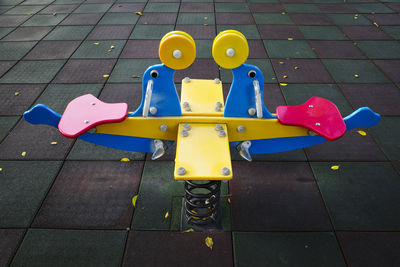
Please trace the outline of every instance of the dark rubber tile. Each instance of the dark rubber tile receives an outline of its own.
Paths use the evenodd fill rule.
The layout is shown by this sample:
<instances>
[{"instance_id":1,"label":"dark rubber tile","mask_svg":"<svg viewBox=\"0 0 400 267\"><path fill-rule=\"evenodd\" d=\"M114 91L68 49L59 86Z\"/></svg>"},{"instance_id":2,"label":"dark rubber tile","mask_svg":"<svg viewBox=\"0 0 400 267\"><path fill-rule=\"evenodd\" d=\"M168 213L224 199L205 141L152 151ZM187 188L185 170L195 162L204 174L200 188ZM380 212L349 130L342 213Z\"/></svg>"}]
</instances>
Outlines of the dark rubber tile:
<instances>
[{"instance_id":1,"label":"dark rubber tile","mask_svg":"<svg viewBox=\"0 0 400 267\"><path fill-rule=\"evenodd\" d=\"M161 13L168 12L178 12L179 8L179 3L154 3L152 2L147 4L144 10L144 13L151 12L163 12Z\"/></svg>"},{"instance_id":2,"label":"dark rubber tile","mask_svg":"<svg viewBox=\"0 0 400 267\"><path fill-rule=\"evenodd\" d=\"M3 267L9 266L9 264L17 249L24 235L25 231L24 229L0 229L0 266Z\"/></svg>"},{"instance_id":3,"label":"dark rubber tile","mask_svg":"<svg viewBox=\"0 0 400 267\"><path fill-rule=\"evenodd\" d=\"M378 59L400 59L400 43L396 41L361 41L357 43L359 47L369 58Z\"/></svg>"},{"instance_id":4,"label":"dark rubber tile","mask_svg":"<svg viewBox=\"0 0 400 267\"><path fill-rule=\"evenodd\" d=\"M160 64L159 59L120 59L115 66L111 75L108 82L113 83L141 83L143 75L146 69L150 66L156 64Z\"/></svg>"},{"instance_id":5,"label":"dark rubber tile","mask_svg":"<svg viewBox=\"0 0 400 267\"><path fill-rule=\"evenodd\" d=\"M284 60L272 59L271 62L277 75L278 81L282 83L332 83L333 81L331 77L320 60L316 59L300 59ZM288 78L283 78L286 74ZM284 61L284 64L279 63ZM294 67L298 67L297 69Z\"/></svg>"},{"instance_id":6,"label":"dark rubber tile","mask_svg":"<svg viewBox=\"0 0 400 267\"><path fill-rule=\"evenodd\" d=\"M231 29L236 30L242 33L246 36L247 40L258 39L260 39L260 36L256 25L217 25L217 33L219 33L223 31ZM216 36L213 37L209 39L212 39Z\"/></svg>"},{"instance_id":7,"label":"dark rubber tile","mask_svg":"<svg viewBox=\"0 0 400 267\"><path fill-rule=\"evenodd\" d=\"M108 11L112 4L108 3L102 4L85 4L85 3L81 5L76 9L75 8L74 13L98 13L103 14L103 13Z\"/></svg>"},{"instance_id":8,"label":"dark rubber tile","mask_svg":"<svg viewBox=\"0 0 400 267\"><path fill-rule=\"evenodd\" d=\"M321 12L315 4L301 3L290 3L286 4L282 4L282 5L288 13L319 13Z\"/></svg>"},{"instance_id":9,"label":"dark rubber tile","mask_svg":"<svg viewBox=\"0 0 400 267\"><path fill-rule=\"evenodd\" d=\"M237 13L246 12L250 12L249 8L247 4L248 3L215 3L215 12L228 12L226 13L233 12L239 12Z\"/></svg>"},{"instance_id":10,"label":"dark rubber tile","mask_svg":"<svg viewBox=\"0 0 400 267\"><path fill-rule=\"evenodd\" d=\"M96 26L92 31L87 38L87 40L112 40L116 39L121 40L128 39L133 29L133 26L126 25L112 26L106 26L102 25L100 26Z\"/></svg>"},{"instance_id":11,"label":"dark rubber tile","mask_svg":"<svg viewBox=\"0 0 400 267\"><path fill-rule=\"evenodd\" d=\"M314 179L310 168L307 163L288 163L254 162L250 163L246 162L233 162L233 168L234 178L229 183L231 196L232 216L232 229L236 231L292 231L297 230L318 231L331 229L329 219Z\"/></svg>"},{"instance_id":12,"label":"dark rubber tile","mask_svg":"<svg viewBox=\"0 0 400 267\"><path fill-rule=\"evenodd\" d=\"M41 94L45 87L46 86L42 84L32 85L24 84L8 85L0 85L0 116L18 115L22 115L25 111L29 109L38 96Z\"/></svg>"},{"instance_id":13,"label":"dark rubber tile","mask_svg":"<svg viewBox=\"0 0 400 267\"><path fill-rule=\"evenodd\" d=\"M214 12L214 5L211 3L181 3L179 12Z\"/></svg>"},{"instance_id":14,"label":"dark rubber tile","mask_svg":"<svg viewBox=\"0 0 400 267\"><path fill-rule=\"evenodd\" d=\"M255 13L259 12L278 13L284 12L285 10L282 5L274 3L250 3L248 4L251 11L251 12Z\"/></svg>"},{"instance_id":15,"label":"dark rubber tile","mask_svg":"<svg viewBox=\"0 0 400 267\"><path fill-rule=\"evenodd\" d=\"M121 52L125 44L126 40L114 40L110 41L107 40L103 41L84 41L76 51L71 58L78 59L76 58L87 59L106 59L117 58Z\"/></svg>"},{"instance_id":16,"label":"dark rubber tile","mask_svg":"<svg viewBox=\"0 0 400 267\"><path fill-rule=\"evenodd\" d=\"M342 26L341 29L350 39L357 40L391 40L391 37L390 37L381 30L378 28L374 26Z\"/></svg>"},{"instance_id":17,"label":"dark rubber tile","mask_svg":"<svg viewBox=\"0 0 400 267\"><path fill-rule=\"evenodd\" d=\"M317 4L317 7L324 13L350 13L355 14L356 12L356 10L351 6L347 4L333 3L329 4Z\"/></svg>"},{"instance_id":18,"label":"dark rubber tile","mask_svg":"<svg viewBox=\"0 0 400 267\"><path fill-rule=\"evenodd\" d=\"M235 266L239 267L254 266L319 266L345 267L346 265L335 237L334 233L327 232L315 233L311 232L273 233L265 233L255 232L251 233L239 232L233 232L233 241Z\"/></svg>"},{"instance_id":19,"label":"dark rubber tile","mask_svg":"<svg viewBox=\"0 0 400 267\"><path fill-rule=\"evenodd\" d=\"M353 3L352 6L353 7L360 13L394 13L394 11L386 6L382 3Z\"/></svg>"},{"instance_id":20,"label":"dark rubber tile","mask_svg":"<svg viewBox=\"0 0 400 267\"><path fill-rule=\"evenodd\" d=\"M14 27L18 26L28 19L30 18L30 16L24 15L6 15L4 14L0 16L0 25L3 27Z\"/></svg>"},{"instance_id":21,"label":"dark rubber tile","mask_svg":"<svg viewBox=\"0 0 400 267\"><path fill-rule=\"evenodd\" d=\"M304 37L297 26L277 25L258 25L258 28L262 39L286 39L290 38L297 39L304 39Z\"/></svg>"},{"instance_id":22,"label":"dark rubber tile","mask_svg":"<svg viewBox=\"0 0 400 267\"><path fill-rule=\"evenodd\" d=\"M256 24L281 25L293 25L294 23L290 17L289 15L278 13L253 13L254 21L255 19Z\"/></svg>"},{"instance_id":23,"label":"dark rubber tile","mask_svg":"<svg viewBox=\"0 0 400 267\"><path fill-rule=\"evenodd\" d=\"M123 266L145 266L149 264L153 266L212 266L216 264L219 266L233 266L232 239L230 233L218 232L189 233L175 232L139 231L133 231L129 233ZM205 245L205 241L206 237L211 237L214 244L212 250ZM154 251L158 251L157 257L154 257ZM159 240L156 242L152 241Z\"/></svg>"},{"instance_id":24,"label":"dark rubber tile","mask_svg":"<svg viewBox=\"0 0 400 267\"><path fill-rule=\"evenodd\" d=\"M361 107L369 107L376 112L383 116L400 116L400 90L392 84L341 84L340 86L345 96L349 101L354 109L357 109Z\"/></svg>"},{"instance_id":25,"label":"dark rubber tile","mask_svg":"<svg viewBox=\"0 0 400 267\"><path fill-rule=\"evenodd\" d=\"M158 58L158 50L160 41L158 40L128 40L120 56L120 58Z\"/></svg>"},{"instance_id":26,"label":"dark rubber tile","mask_svg":"<svg viewBox=\"0 0 400 267\"><path fill-rule=\"evenodd\" d=\"M30 16L38 12L46 6L42 5L33 5L27 6L19 5L9 10L5 13L3 14L12 15L21 15Z\"/></svg>"},{"instance_id":27,"label":"dark rubber tile","mask_svg":"<svg viewBox=\"0 0 400 267\"><path fill-rule=\"evenodd\" d=\"M184 31L191 35L194 39L211 39L215 38L216 34L216 27L213 25L203 26L205 25L177 25L175 29L177 30Z\"/></svg>"},{"instance_id":28,"label":"dark rubber tile","mask_svg":"<svg viewBox=\"0 0 400 267\"><path fill-rule=\"evenodd\" d=\"M174 25L136 25L129 39L150 40L154 39L157 40L161 40L162 37L167 33L174 30Z\"/></svg>"},{"instance_id":29,"label":"dark rubber tile","mask_svg":"<svg viewBox=\"0 0 400 267\"><path fill-rule=\"evenodd\" d=\"M327 15L336 25L359 26L371 26L371 21L367 19L367 18L360 14L357 17L353 14L327 14Z\"/></svg>"},{"instance_id":30,"label":"dark rubber tile","mask_svg":"<svg viewBox=\"0 0 400 267\"><path fill-rule=\"evenodd\" d=\"M1 39L14 30L16 29L13 27L3 27L1 28L0 29L0 39Z\"/></svg>"},{"instance_id":31,"label":"dark rubber tile","mask_svg":"<svg viewBox=\"0 0 400 267\"><path fill-rule=\"evenodd\" d=\"M104 15L100 13L101 14L71 14L65 19L59 24L61 25L96 25L102 17Z\"/></svg>"},{"instance_id":32,"label":"dark rubber tile","mask_svg":"<svg viewBox=\"0 0 400 267\"><path fill-rule=\"evenodd\" d=\"M264 79L264 83L276 83L276 79L274 71L270 62L270 60L266 59L247 59L246 64L254 65L258 67L261 71L263 73ZM232 71L228 69L220 68L221 79L223 83L231 83L233 78L232 73Z\"/></svg>"},{"instance_id":33,"label":"dark rubber tile","mask_svg":"<svg viewBox=\"0 0 400 267\"><path fill-rule=\"evenodd\" d=\"M0 228L17 228L29 227L31 222L47 193L63 162L46 161L48 162L38 161L33 162L11 161L1 161L0 163L2 170L0 173L0 191L2 198L0 205L1 217Z\"/></svg>"},{"instance_id":34,"label":"dark rubber tile","mask_svg":"<svg viewBox=\"0 0 400 267\"><path fill-rule=\"evenodd\" d=\"M6 37L1 40L3 41L35 41L40 40L50 32L53 28L51 27L19 27L14 31L6 36Z\"/></svg>"},{"instance_id":35,"label":"dark rubber tile","mask_svg":"<svg viewBox=\"0 0 400 267\"><path fill-rule=\"evenodd\" d=\"M10 69L14 66L17 61L1 61L0 64L0 77L4 74Z\"/></svg>"},{"instance_id":36,"label":"dark rubber tile","mask_svg":"<svg viewBox=\"0 0 400 267\"><path fill-rule=\"evenodd\" d=\"M400 60L375 60L373 61L392 81L396 82L400 82Z\"/></svg>"},{"instance_id":37,"label":"dark rubber tile","mask_svg":"<svg viewBox=\"0 0 400 267\"><path fill-rule=\"evenodd\" d=\"M175 82L179 83L181 82L183 78L188 77L195 79L214 79L219 77L219 71L218 66L213 59L198 59L194 61L194 62L191 66L186 69L180 71L175 74L174 79Z\"/></svg>"},{"instance_id":38,"label":"dark rubber tile","mask_svg":"<svg viewBox=\"0 0 400 267\"><path fill-rule=\"evenodd\" d=\"M338 27L334 26L299 26L299 28L301 32L305 37L305 39L312 40L347 40L348 38L342 33Z\"/></svg>"},{"instance_id":39,"label":"dark rubber tile","mask_svg":"<svg viewBox=\"0 0 400 267\"><path fill-rule=\"evenodd\" d=\"M393 38L397 40L400 40L400 26L382 26L381 28L385 33L389 35Z\"/></svg>"},{"instance_id":40,"label":"dark rubber tile","mask_svg":"<svg viewBox=\"0 0 400 267\"><path fill-rule=\"evenodd\" d=\"M43 228L104 229L126 229L130 224L134 208L132 204L132 197L137 194L143 167L143 161L127 162L95 161L68 161L64 165L60 173L36 216L32 226Z\"/></svg>"},{"instance_id":41,"label":"dark rubber tile","mask_svg":"<svg viewBox=\"0 0 400 267\"><path fill-rule=\"evenodd\" d=\"M55 0L26 0L20 4L20 6L25 5L47 5L54 1Z\"/></svg>"},{"instance_id":42,"label":"dark rubber tile","mask_svg":"<svg viewBox=\"0 0 400 267\"><path fill-rule=\"evenodd\" d=\"M400 117L382 117L380 123L369 130L374 137L374 138L386 155L390 160L395 161L395 160L400 161L400 143L399 139L400 133Z\"/></svg>"},{"instance_id":43,"label":"dark rubber tile","mask_svg":"<svg viewBox=\"0 0 400 267\"><path fill-rule=\"evenodd\" d=\"M59 5L51 4L41 11L38 13L43 14L66 13L70 13L74 10L80 5L76 4L69 4Z\"/></svg>"},{"instance_id":44,"label":"dark rubber tile","mask_svg":"<svg viewBox=\"0 0 400 267\"><path fill-rule=\"evenodd\" d=\"M249 57L247 58L266 58L268 57L263 43L261 40L248 40L249 50Z\"/></svg>"},{"instance_id":45,"label":"dark rubber tile","mask_svg":"<svg viewBox=\"0 0 400 267\"><path fill-rule=\"evenodd\" d=\"M400 161L393 161L392 164L394 168L399 174L400 176Z\"/></svg>"},{"instance_id":46,"label":"dark rubber tile","mask_svg":"<svg viewBox=\"0 0 400 267\"><path fill-rule=\"evenodd\" d=\"M158 24L175 24L177 17L177 13L143 13L143 14L139 19L138 24L149 24L153 25Z\"/></svg>"},{"instance_id":47,"label":"dark rubber tile","mask_svg":"<svg viewBox=\"0 0 400 267\"><path fill-rule=\"evenodd\" d=\"M12 266L40 266L44 267L57 266L63 267L72 266L96 266L113 267L120 266L124 249L126 237L126 231L88 230L66 230L44 229L29 229L11 265Z\"/></svg>"},{"instance_id":48,"label":"dark rubber tile","mask_svg":"<svg viewBox=\"0 0 400 267\"><path fill-rule=\"evenodd\" d=\"M0 42L0 51L3 51L0 55L0 61L1 59L4 63L4 60L19 60L26 54L35 46L37 42Z\"/></svg>"},{"instance_id":49,"label":"dark rubber tile","mask_svg":"<svg viewBox=\"0 0 400 267\"><path fill-rule=\"evenodd\" d=\"M214 13L180 13L176 22L177 24L190 25L211 25L215 24L215 18Z\"/></svg>"},{"instance_id":50,"label":"dark rubber tile","mask_svg":"<svg viewBox=\"0 0 400 267\"><path fill-rule=\"evenodd\" d=\"M255 24L253 17L250 13L216 13L216 23L219 24Z\"/></svg>"},{"instance_id":51,"label":"dark rubber tile","mask_svg":"<svg viewBox=\"0 0 400 267\"><path fill-rule=\"evenodd\" d=\"M138 14L132 13L106 13L102 18L99 23L101 25L135 25L139 18Z\"/></svg>"},{"instance_id":52,"label":"dark rubber tile","mask_svg":"<svg viewBox=\"0 0 400 267\"><path fill-rule=\"evenodd\" d=\"M290 18L292 19L295 24L300 25L334 25L332 21L324 14L320 14L316 13L317 14L290 14Z\"/></svg>"},{"instance_id":53,"label":"dark rubber tile","mask_svg":"<svg viewBox=\"0 0 400 267\"><path fill-rule=\"evenodd\" d=\"M12 6L0 6L0 14L1 14L14 7Z\"/></svg>"},{"instance_id":54,"label":"dark rubber tile","mask_svg":"<svg viewBox=\"0 0 400 267\"><path fill-rule=\"evenodd\" d=\"M400 23L400 15L398 14L365 14L365 16L373 22L375 22L379 25L399 25Z\"/></svg>"},{"instance_id":55,"label":"dark rubber tile","mask_svg":"<svg viewBox=\"0 0 400 267\"><path fill-rule=\"evenodd\" d=\"M314 51L318 56L320 58L326 58L347 59L366 59L366 57L352 41L319 41L313 40L309 42Z\"/></svg>"},{"instance_id":56,"label":"dark rubber tile","mask_svg":"<svg viewBox=\"0 0 400 267\"><path fill-rule=\"evenodd\" d=\"M31 18L21 25L22 26L55 26L61 22L67 15L68 14L55 14L57 15L51 14L36 14Z\"/></svg>"},{"instance_id":57,"label":"dark rubber tile","mask_svg":"<svg viewBox=\"0 0 400 267\"><path fill-rule=\"evenodd\" d=\"M35 60L56 59L68 59L72 54L78 47L82 41L41 41L36 45L34 49L27 54L24 58L24 60Z\"/></svg>"},{"instance_id":58,"label":"dark rubber tile","mask_svg":"<svg viewBox=\"0 0 400 267\"><path fill-rule=\"evenodd\" d=\"M0 79L0 83L47 83L51 81L59 70L64 64L66 60L51 60L47 61L20 61L5 75Z\"/></svg>"},{"instance_id":59,"label":"dark rubber tile","mask_svg":"<svg viewBox=\"0 0 400 267\"><path fill-rule=\"evenodd\" d=\"M103 75L110 75L112 69L116 62L116 59L103 59L101 60L90 59L86 60L69 60L61 70L56 77L53 82L56 83L105 83L108 77L103 77Z\"/></svg>"},{"instance_id":60,"label":"dark rubber tile","mask_svg":"<svg viewBox=\"0 0 400 267\"><path fill-rule=\"evenodd\" d=\"M211 40L197 40L195 41L196 49L196 57L197 59L204 58L212 58L212 45L213 41Z\"/></svg>"},{"instance_id":61,"label":"dark rubber tile","mask_svg":"<svg viewBox=\"0 0 400 267\"><path fill-rule=\"evenodd\" d=\"M307 41L303 40L291 40L293 41L285 40L264 40L264 44L268 54L269 58L317 58Z\"/></svg>"},{"instance_id":62,"label":"dark rubber tile","mask_svg":"<svg viewBox=\"0 0 400 267\"><path fill-rule=\"evenodd\" d=\"M90 33L93 28L93 26L57 26L43 39L46 40L84 40L89 33Z\"/></svg>"},{"instance_id":63,"label":"dark rubber tile","mask_svg":"<svg viewBox=\"0 0 400 267\"><path fill-rule=\"evenodd\" d=\"M395 11L400 12L400 3L385 3L385 5Z\"/></svg>"},{"instance_id":64,"label":"dark rubber tile","mask_svg":"<svg viewBox=\"0 0 400 267\"><path fill-rule=\"evenodd\" d=\"M19 116L3 116L1 117L0 118L0 143L6 137L17 122L20 118Z\"/></svg>"},{"instance_id":65,"label":"dark rubber tile","mask_svg":"<svg viewBox=\"0 0 400 267\"><path fill-rule=\"evenodd\" d=\"M333 223L336 230L377 231L399 231L400 215L396 212L400 207L400 196L398 192L400 189L400 181L396 172L388 162L378 163L353 163L311 163L317 182ZM340 165L339 169L335 171L331 169L331 165Z\"/></svg>"}]
</instances>

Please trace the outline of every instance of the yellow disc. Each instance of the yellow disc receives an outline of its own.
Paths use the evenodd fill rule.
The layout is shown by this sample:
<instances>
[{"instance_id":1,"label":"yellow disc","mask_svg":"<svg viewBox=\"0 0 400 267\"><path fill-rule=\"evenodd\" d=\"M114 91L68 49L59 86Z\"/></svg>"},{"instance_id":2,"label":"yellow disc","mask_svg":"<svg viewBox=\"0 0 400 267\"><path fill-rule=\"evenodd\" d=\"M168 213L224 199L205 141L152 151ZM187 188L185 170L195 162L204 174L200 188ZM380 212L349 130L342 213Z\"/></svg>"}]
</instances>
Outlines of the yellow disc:
<instances>
[{"instance_id":1,"label":"yellow disc","mask_svg":"<svg viewBox=\"0 0 400 267\"><path fill-rule=\"evenodd\" d=\"M161 39L159 49L159 56L161 61L167 66L173 69L177 70L184 69L188 67L192 64L195 59L196 55L196 48L195 43L192 37L188 34L184 32L180 31L173 31L168 33Z\"/></svg>"},{"instance_id":2,"label":"yellow disc","mask_svg":"<svg viewBox=\"0 0 400 267\"><path fill-rule=\"evenodd\" d=\"M244 35L238 31L232 30L227 30L222 32L217 35L213 42L212 50L212 54L215 61L218 65L224 68L231 69L238 67L243 64L246 60L249 54L249 49L247 41Z\"/></svg>"}]
</instances>

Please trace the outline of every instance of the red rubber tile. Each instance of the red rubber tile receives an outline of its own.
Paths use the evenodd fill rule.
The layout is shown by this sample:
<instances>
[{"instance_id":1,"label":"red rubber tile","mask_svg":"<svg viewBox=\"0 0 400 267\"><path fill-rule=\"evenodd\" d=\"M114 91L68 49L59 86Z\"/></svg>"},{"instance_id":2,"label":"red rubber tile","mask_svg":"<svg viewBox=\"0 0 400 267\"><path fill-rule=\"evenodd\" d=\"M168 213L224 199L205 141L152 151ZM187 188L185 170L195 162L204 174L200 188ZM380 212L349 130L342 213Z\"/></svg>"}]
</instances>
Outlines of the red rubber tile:
<instances>
[{"instance_id":1,"label":"red rubber tile","mask_svg":"<svg viewBox=\"0 0 400 267\"><path fill-rule=\"evenodd\" d=\"M341 29L350 39L357 40L391 40L392 38L386 34L381 30L378 28L374 26L342 26Z\"/></svg>"},{"instance_id":2,"label":"red rubber tile","mask_svg":"<svg viewBox=\"0 0 400 267\"><path fill-rule=\"evenodd\" d=\"M58 25L96 25L103 15L102 13L94 13L92 14L71 14Z\"/></svg>"},{"instance_id":3,"label":"red rubber tile","mask_svg":"<svg viewBox=\"0 0 400 267\"><path fill-rule=\"evenodd\" d=\"M126 229L130 224L134 208L131 200L133 196L137 194L143 167L143 161L128 162L130 163L122 162L96 161L92 162L86 161L68 161L64 165L60 173L47 196L32 225L33 227L48 228L118 229Z\"/></svg>"},{"instance_id":4,"label":"red rubber tile","mask_svg":"<svg viewBox=\"0 0 400 267\"><path fill-rule=\"evenodd\" d=\"M110 75L112 69L116 62L116 60L112 59L106 59L102 60L69 60L60 71L56 77L53 82L56 83L104 83L107 79L107 77L103 77L103 75Z\"/></svg>"},{"instance_id":5,"label":"red rubber tile","mask_svg":"<svg viewBox=\"0 0 400 267\"><path fill-rule=\"evenodd\" d=\"M289 14L290 18L292 19L295 24L300 25L334 25L334 23L324 14Z\"/></svg>"},{"instance_id":6,"label":"red rubber tile","mask_svg":"<svg viewBox=\"0 0 400 267\"><path fill-rule=\"evenodd\" d=\"M282 83L332 83L333 81L331 77L320 60L316 59L293 59L289 60L271 59L271 62L273 66L277 76L277 80ZM280 62L284 62L284 64L280 64ZM286 74L287 78L283 78ZM299 69L295 69L296 66Z\"/></svg>"},{"instance_id":7,"label":"red rubber tile","mask_svg":"<svg viewBox=\"0 0 400 267\"><path fill-rule=\"evenodd\" d=\"M18 246L22 239L25 232L25 230L23 229L0 229L0 266L9 266L10 262L14 255L18 247Z\"/></svg>"},{"instance_id":8,"label":"red rubber tile","mask_svg":"<svg viewBox=\"0 0 400 267\"><path fill-rule=\"evenodd\" d=\"M3 15L1 16L0 17L0 25L3 27L14 27L18 26L30 18L30 16L22 15Z\"/></svg>"},{"instance_id":9,"label":"red rubber tile","mask_svg":"<svg viewBox=\"0 0 400 267\"><path fill-rule=\"evenodd\" d=\"M398 83L399 81L400 83L400 60L374 60L373 62L393 81Z\"/></svg>"},{"instance_id":10,"label":"red rubber tile","mask_svg":"<svg viewBox=\"0 0 400 267\"><path fill-rule=\"evenodd\" d=\"M61 59L68 59L72 54L78 47L82 41L41 41L25 56L24 60L28 60Z\"/></svg>"},{"instance_id":11,"label":"red rubber tile","mask_svg":"<svg viewBox=\"0 0 400 267\"><path fill-rule=\"evenodd\" d=\"M143 13L143 14L138 21L138 24L148 24L152 25L157 24L175 24L177 16L177 13Z\"/></svg>"},{"instance_id":12,"label":"red rubber tile","mask_svg":"<svg viewBox=\"0 0 400 267\"><path fill-rule=\"evenodd\" d=\"M0 87L0 115L4 116L15 115L21 115L28 110L45 88L45 84L37 84L33 85L25 84L16 84L10 85L2 84Z\"/></svg>"},{"instance_id":13,"label":"red rubber tile","mask_svg":"<svg viewBox=\"0 0 400 267\"><path fill-rule=\"evenodd\" d=\"M340 86L346 98L350 103L354 109L367 106L376 112L383 116L400 116L400 90L392 84L341 84Z\"/></svg>"},{"instance_id":14,"label":"red rubber tile","mask_svg":"<svg viewBox=\"0 0 400 267\"><path fill-rule=\"evenodd\" d=\"M130 13L134 13L139 11L143 11L143 9L145 5L144 3L115 3L108 12Z\"/></svg>"},{"instance_id":15,"label":"red rubber tile","mask_svg":"<svg viewBox=\"0 0 400 267\"><path fill-rule=\"evenodd\" d=\"M198 59L194 61L194 62L191 66L186 69L176 72L174 79L175 82L181 82L183 78L188 77L195 79L214 79L219 77L219 70L218 66L213 59Z\"/></svg>"},{"instance_id":16,"label":"red rubber tile","mask_svg":"<svg viewBox=\"0 0 400 267\"><path fill-rule=\"evenodd\" d=\"M87 38L87 40L117 40L115 39L121 40L128 39L132 31L134 26L129 25L107 26L99 25L94 28Z\"/></svg>"},{"instance_id":17,"label":"red rubber tile","mask_svg":"<svg viewBox=\"0 0 400 267\"><path fill-rule=\"evenodd\" d=\"M216 24L222 25L225 24L231 24L235 25L240 24L255 24L254 20L251 14L249 13L216 13Z\"/></svg>"},{"instance_id":18,"label":"red rubber tile","mask_svg":"<svg viewBox=\"0 0 400 267\"><path fill-rule=\"evenodd\" d=\"M0 64L0 77L8 71L17 61L1 61Z\"/></svg>"},{"instance_id":19,"label":"red rubber tile","mask_svg":"<svg viewBox=\"0 0 400 267\"><path fill-rule=\"evenodd\" d=\"M400 15L396 14L365 14L364 16L371 20L372 22L376 22L379 25L399 25L400 23Z\"/></svg>"},{"instance_id":20,"label":"red rubber tile","mask_svg":"<svg viewBox=\"0 0 400 267\"><path fill-rule=\"evenodd\" d=\"M266 58L268 57L263 43L261 40L248 40L249 50L249 54L248 58Z\"/></svg>"},{"instance_id":21,"label":"red rubber tile","mask_svg":"<svg viewBox=\"0 0 400 267\"><path fill-rule=\"evenodd\" d=\"M352 41L315 41L313 40L309 42L314 51L318 56L320 58L355 59L366 59L367 57L359 50L357 46L354 45Z\"/></svg>"},{"instance_id":22,"label":"red rubber tile","mask_svg":"<svg viewBox=\"0 0 400 267\"><path fill-rule=\"evenodd\" d=\"M334 4L317 4L317 7L324 13L357 13L357 11L351 6L346 4L342 4L336 3Z\"/></svg>"},{"instance_id":23,"label":"red rubber tile","mask_svg":"<svg viewBox=\"0 0 400 267\"><path fill-rule=\"evenodd\" d=\"M128 41L123 50L120 56L120 58L158 58L158 56L159 40L128 40Z\"/></svg>"},{"instance_id":24,"label":"red rubber tile","mask_svg":"<svg viewBox=\"0 0 400 267\"><path fill-rule=\"evenodd\" d=\"M59 5L54 4L50 5L38 13L41 14L46 14L61 13L59 14L66 13L70 13L74 10L80 5L76 4L67 4ZM88 1L85 2L88 3Z\"/></svg>"},{"instance_id":25,"label":"red rubber tile","mask_svg":"<svg viewBox=\"0 0 400 267\"><path fill-rule=\"evenodd\" d=\"M341 246L347 262L349 266L356 267L392 266L400 266L400 255L398 252L400 248L400 233L396 232L338 232L337 235L339 243Z\"/></svg>"},{"instance_id":26,"label":"red rubber tile","mask_svg":"<svg viewBox=\"0 0 400 267\"><path fill-rule=\"evenodd\" d=\"M119 83L117 84L106 84L101 93L99 99L105 102L110 103L127 103L129 108L129 112L134 111L138 108L141 102L142 94L142 85L138 83L124 84Z\"/></svg>"},{"instance_id":27,"label":"red rubber tile","mask_svg":"<svg viewBox=\"0 0 400 267\"><path fill-rule=\"evenodd\" d=\"M256 3L249 3L248 5L249 7L251 12L256 12L254 13L260 12L273 13L284 12L285 10L282 5L278 4L257 3Z\"/></svg>"},{"instance_id":28,"label":"red rubber tile","mask_svg":"<svg viewBox=\"0 0 400 267\"><path fill-rule=\"evenodd\" d=\"M229 182L229 186L231 195L232 223L232 229L238 231L284 231L303 230L318 231L331 229L331 225L326 211L311 170L307 163L282 163L260 162L233 162L233 168L234 178Z\"/></svg>"},{"instance_id":29,"label":"red rubber tile","mask_svg":"<svg viewBox=\"0 0 400 267\"><path fill-rule=\"evenodd\" d=\"M398 12L400 12L400 3L385 3L386 6Z\"/></svg>"},{"instance_id":30,"label":"red rubber tile","mask_svg":"<svg viewBox=\"0 0 400 267\"><path fill-rule=\"evenodd\" d=\"M233 266L233 258L231 234L227 232L197 232L187 233L159 231L133 231L128 235L127 245L123 262L123 267L134 266L166 266ZM211 237L214 244L212 250L204 244L206 237Z\"/></svg>"},{"instance_id":31,"label":"red rubber tile","mask_svg":"<svg viewBox=\"0 0 400 267\"><path fill-rule=\"evenodd\" d=\"M181 3L179 12L214 12L214 7L213 3Z\"/></svg>"},{"instance_id":32,"label":"red rubber tile","mask_svg":"<svg viewBox=\"0 0 400 267\"><path fill-rule=\"evenodd\" d=\"M176 25L176 30L184 31L190 34L195 40L198 39L213 39L216 35L216 29L214 25L210 25L206 26L202 25Z\"/></svg>"},{"instance_id":33,"label":"red rubber tile","mask_svg":"<svg viewBox=\"0 0 400 267\"><path fill-rule=\"evenodd\" d=\"M304 39L303 35L300 31L297 26L277 25L257 25L259 32L262 39L283 39L287 40L288 38L299 39Z\"/></svg>"}]
</instances>

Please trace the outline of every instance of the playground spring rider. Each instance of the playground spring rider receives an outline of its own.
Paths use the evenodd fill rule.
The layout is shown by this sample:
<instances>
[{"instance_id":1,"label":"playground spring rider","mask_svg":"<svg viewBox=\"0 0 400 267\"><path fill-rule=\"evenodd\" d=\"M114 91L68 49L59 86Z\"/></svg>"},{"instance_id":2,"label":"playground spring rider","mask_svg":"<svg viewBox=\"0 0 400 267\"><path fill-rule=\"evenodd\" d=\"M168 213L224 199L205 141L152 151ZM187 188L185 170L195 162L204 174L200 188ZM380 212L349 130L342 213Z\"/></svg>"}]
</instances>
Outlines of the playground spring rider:
<instances>
[{"instance_id":1,"label":"playground spring rider","mask_svg":"<svg viewBox=\"0 0 400 267\"><path fill-rule=\"evenodd\" d=\"M33 124L45 124L58 128L61 134L67 137L81 139L98 145L131 151L152 153L152 160L161 157L173 142L177 142L174 176L176 180L185 180L185 196L182 215L182 224L197 229L220 228L219 205L221 180L232 180L232 169L229 146L234 146L243 158L251 162L251 154L273 153L303 148L342 137L346 131L359 127L368 127L377 124L381 116L364 106L343 119L334 103L319 97L313 97L300 106L279 106L274 114L269 112L263 103L264 85L263 73L256 66L244 64L250 52L245 36L238 31L228 30L218 34L214 40L212 48L212 55L217 64L223 68L232 69L233 80L226 103L223 98L222 84L219 80L183 79L180 101L173 81L174 71L189 67L195 59L196 53L194 41L190 35L181 31L168 32L161 40L159 48L159 56L163 64L153 65L146 70L143 77L141 106L135 111L129 114L127 104L123 103L106 104L90 94L81 96L71 101L62 116L44 105L38 104L24 114L25 120Z\"/></svg>"}]
</instances>

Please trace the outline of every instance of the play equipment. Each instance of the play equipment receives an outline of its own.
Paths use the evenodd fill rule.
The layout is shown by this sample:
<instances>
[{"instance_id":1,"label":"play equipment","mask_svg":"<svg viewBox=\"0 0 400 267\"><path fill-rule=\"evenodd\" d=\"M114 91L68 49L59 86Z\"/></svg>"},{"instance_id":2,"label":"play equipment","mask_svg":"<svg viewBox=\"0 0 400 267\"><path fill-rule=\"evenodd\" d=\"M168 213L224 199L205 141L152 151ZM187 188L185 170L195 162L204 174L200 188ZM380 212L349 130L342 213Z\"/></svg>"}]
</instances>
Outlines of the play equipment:
<instances>
[{"instance_id":1,"label":"play equipment","mask_svg":"<svg viewBox=\"0 0 400 267\"><path fill-rule=\"evenodd\" d=\"M199 229L220 227L219 210L220 188L222 180L229 180L233 177L229 146L236 148L244 159L251 161L251 154L273 153L299 149L342 137L345 132L357 127L368 127L377 124L381 116L364 106L343 119L334 103L319 97L313 97L301 106L278 106L275 114L268 111L264 104L264 78L259 68L245 63L249 53L247 41L244 35L237 31L228 30L218 34L214 40L212 48L212 55L217 64L224 68L232 69L233 79L226 103L223 98L222 85L220 79L211 80L191 79L187 77L182 80L181 95L179 100L173 80L175 70L185 69L192 64L196 56L195 42L189 34L181 31L168 32L162 39L159 48L159 56L163 64L150 66L143 75L141 105L133 112L128 114L128 106L124 103L107 104L92 95L83 95L71 101L62 116L44 105L38 104L24 114L25 120L33 124L45 124L58 128L61 134L70 138L78 138L98 145L131 151L152 153L152 160L161 157L173 142L177 142L174 176L176 180L185 180L185 197L183 201L182 228L193 227Z\"/></svg>"}]
</instances>

